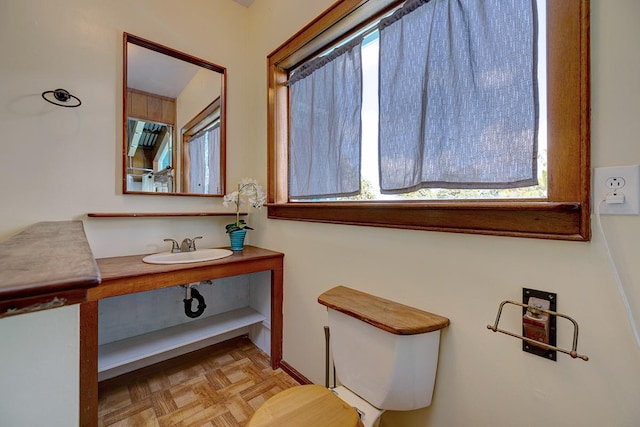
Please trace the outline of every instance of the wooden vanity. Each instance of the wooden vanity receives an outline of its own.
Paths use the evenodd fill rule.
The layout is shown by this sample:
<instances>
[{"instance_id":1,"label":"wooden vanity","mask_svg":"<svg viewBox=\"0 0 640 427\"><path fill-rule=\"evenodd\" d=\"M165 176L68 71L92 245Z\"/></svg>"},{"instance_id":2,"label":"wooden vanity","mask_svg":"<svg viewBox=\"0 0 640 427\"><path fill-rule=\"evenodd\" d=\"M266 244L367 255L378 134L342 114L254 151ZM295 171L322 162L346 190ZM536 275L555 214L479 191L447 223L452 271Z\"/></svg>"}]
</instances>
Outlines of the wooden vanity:
<instances>
[{"instance_id":1,"label":"wooden vanity","mask_svg":"<svg viewBox=\"0 0 640 427\"><path fill-rule=\"evenodd\" d=\"M80 305L80 426L93 426L97 424L98 382L98 303L100 299L173 286L190 283L264 271L271 271L271 363L273 369L279 368L282 358L282 311L283 289L283 260L284 254L252 246L246 246L243 251L222 259L191 264L156 265L142 262L143 255L96 259L101 277L101 284L87 291L87 301Z\"/></svg>"},{"instance_id":2,"label":"wooden vanity","mask_svg":"<svg viewBox=\"0 0 640 427\"><path fill-rule=\"evenodd\" d=\"M270 271L270 343L272 368L282 367L282 340L283 262L284 254L266 249L250 246L225 258L205 262L165 265L147 264L142 261L143 255L95 259L88 244L81 221L40 222L0 244L0 318L56 308L79 303L80 360L79 373L79 426L96 426L98 421L98 357L99 351L98 328L99 300L106 298L192 283L260 272ZM209 338L222 339L228 334L240 333L242 327L261 322L266 316L248 308L190 321L168 332L164 331L144 335L143 341L153 341L153 345L162 345L161 339L171 333L171 345L179 344L181 332L190 335L190 341ZM137 336L113 346L128 350L139 345ZM111 348L113 354L120 350Z\"/></svg>"}]
</instances>

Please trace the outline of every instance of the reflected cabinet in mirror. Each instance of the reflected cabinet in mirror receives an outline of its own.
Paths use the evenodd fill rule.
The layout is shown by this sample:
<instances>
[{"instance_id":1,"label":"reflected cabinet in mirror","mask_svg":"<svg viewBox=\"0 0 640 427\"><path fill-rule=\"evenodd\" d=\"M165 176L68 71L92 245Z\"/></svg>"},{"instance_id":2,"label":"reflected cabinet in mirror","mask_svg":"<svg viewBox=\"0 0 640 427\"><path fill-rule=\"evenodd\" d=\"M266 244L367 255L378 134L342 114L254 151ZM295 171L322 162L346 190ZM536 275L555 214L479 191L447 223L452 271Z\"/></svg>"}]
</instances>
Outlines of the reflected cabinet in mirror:
<instances>
[{"instance_id":1,"label":"reflected cabinet in mirror","mask_svg":"<svg viewBox=\"0 0 640 427\"><path fill-rule=\"evenodd\" d=\"M144 194L222 196L225 192L226 115L225 108L226 68L124 32L124 63L123 188L124 193Z\"/></svg>"}]
</instances>

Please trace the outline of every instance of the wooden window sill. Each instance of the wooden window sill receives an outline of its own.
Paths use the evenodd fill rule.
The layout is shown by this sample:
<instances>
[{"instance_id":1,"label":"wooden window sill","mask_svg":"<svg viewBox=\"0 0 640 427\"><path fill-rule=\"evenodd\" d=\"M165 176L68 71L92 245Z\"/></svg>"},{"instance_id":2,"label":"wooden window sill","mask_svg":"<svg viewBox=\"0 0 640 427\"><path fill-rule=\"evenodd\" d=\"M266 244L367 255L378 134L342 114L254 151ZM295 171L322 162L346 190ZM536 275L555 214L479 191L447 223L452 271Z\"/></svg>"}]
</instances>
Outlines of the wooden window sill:
<instances>
[{"instance_id":1,"label":"wooden window sill","mask_svg":"<svg viewBox=\"0 0 640 427\"><path fill-rule=\"evenodd\" d=\"M525 202L521 203L505 202L467 202L391 203L379 202L357 203L306 203L268 204L268 218L279 219L406 229L454 232L519 237L581 241L589 240L581 233L582 225L582 207L580 203Z\"/></svg>"}]
</instances>

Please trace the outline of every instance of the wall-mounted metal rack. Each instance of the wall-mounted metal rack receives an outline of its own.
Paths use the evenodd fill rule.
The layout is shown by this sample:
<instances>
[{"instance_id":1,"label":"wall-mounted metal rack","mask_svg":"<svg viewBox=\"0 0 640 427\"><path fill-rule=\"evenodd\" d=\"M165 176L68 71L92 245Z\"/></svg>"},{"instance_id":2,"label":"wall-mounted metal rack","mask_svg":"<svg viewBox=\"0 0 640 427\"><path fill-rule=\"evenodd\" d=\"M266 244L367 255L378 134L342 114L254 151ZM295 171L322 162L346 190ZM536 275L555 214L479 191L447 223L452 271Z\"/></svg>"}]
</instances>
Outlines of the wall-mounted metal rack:
<instances>
[{"instance_id":1,"label":"wall-mounted metal rack","mask_svg":"<svg viewBox=\"0 0 640 427\"><path fill-rule=\"evenodd\" d=\"M579 354L577 351L578 333L578 325L575 320L568 316L551 310L547 310L539 308L534 308L537 310L550 315L565 318L574 324L573 342L572 349L570 350L563 349L553 345L548 344L498 328L499 323L503 308L506 304L510 304L522 307L526 309L532 308L529 305L513 301L505 300L500 303L494 325L487 325L487 329L488 329L494 332L499 332L519 339L541 348L560 352L568 355L574 358L578 358L587 361L589 360L588 356Z\"/></svg>"}]
</instances>

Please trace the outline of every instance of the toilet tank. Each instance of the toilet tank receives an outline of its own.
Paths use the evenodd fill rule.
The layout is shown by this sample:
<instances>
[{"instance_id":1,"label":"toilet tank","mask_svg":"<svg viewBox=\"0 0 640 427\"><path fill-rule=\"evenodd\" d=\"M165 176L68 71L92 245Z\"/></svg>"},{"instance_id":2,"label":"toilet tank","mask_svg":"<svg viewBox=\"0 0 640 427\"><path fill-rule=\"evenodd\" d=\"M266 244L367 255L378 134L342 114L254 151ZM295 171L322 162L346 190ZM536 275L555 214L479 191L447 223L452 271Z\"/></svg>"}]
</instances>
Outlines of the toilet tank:
<instances>
[{"instance_id":1,"label":"toilet tank","mask_svg":"<svg viewBox=\"0 0 640 427\"><path fill-rule=\"evenodd\" d=\"M379 409L390 410L411 410L429 406L432 399L439 354L440 330L448 325L449 319L344 287L337 287L321 295L318 302L327 305L331 348L338 378L341 384Z\"/></svg>"}]
</instances>

